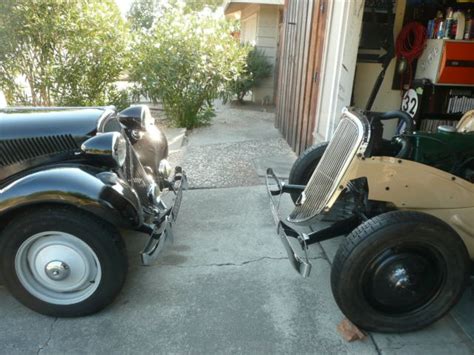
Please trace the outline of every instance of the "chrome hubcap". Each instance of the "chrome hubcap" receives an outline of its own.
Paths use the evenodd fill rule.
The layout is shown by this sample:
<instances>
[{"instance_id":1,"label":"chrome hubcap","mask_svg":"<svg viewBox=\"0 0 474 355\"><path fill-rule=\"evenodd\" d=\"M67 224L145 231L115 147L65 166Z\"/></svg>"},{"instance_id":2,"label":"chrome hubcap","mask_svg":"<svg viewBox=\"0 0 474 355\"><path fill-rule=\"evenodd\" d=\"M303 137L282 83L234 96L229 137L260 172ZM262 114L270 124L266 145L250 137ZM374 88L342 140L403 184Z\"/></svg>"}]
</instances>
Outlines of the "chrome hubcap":
<instances>
[{"instance_id":1,"label":"chrome hubcap","mask_svg":"<svg viewBox=\"0 0 474 355\"><path fill-rule=\"evenodd\" d=\"M19 280L25 289L40 300L53 304L66 305L78 303L88 298L97 290L102 276L102 272L98 258L90 246L80 239L68 233L53 231L49 231L33 235L23 242L17 252L15 259L15 269Z\"/></svg>"},{"instance_id":2,"label":"chrome hubcap","mask_svg":"<svg viewBox=\"0 0 474 355\"><path fill-rule=\"evenodd\" d=\"M49 277L53 280L58 281L62 280L69 276L70 272L69 266L65 263L61 261L52 261L45 266L45 271L48 277Z\"/></svg>"}]
</instances>

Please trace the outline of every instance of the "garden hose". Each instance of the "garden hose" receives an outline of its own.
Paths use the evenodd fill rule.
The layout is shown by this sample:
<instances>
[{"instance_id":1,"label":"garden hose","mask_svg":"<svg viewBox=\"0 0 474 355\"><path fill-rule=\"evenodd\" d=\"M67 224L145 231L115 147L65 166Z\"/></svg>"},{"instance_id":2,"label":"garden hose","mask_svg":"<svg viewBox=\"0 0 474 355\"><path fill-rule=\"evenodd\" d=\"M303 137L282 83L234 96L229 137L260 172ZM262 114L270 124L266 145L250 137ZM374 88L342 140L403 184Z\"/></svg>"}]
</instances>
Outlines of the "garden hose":
<instances>
[{"instance_id":1,"label":"garden hose","mask_svg":"<svg viewBox=\"0 0 474 355\"><path fill-rule=\"evenodd\" d=\"M421 56L425 47L426 41L426 27L416 21L412 21L404 26L397 37L395 48L396 56L400 63L402 63L407 67L400 74L401 77L400 84L401 91L403 92L405 77L407 76L409 81L408 82L409 86L411 85L412 73L412 65L413 61Z\"/></svg>"}]
</instances>

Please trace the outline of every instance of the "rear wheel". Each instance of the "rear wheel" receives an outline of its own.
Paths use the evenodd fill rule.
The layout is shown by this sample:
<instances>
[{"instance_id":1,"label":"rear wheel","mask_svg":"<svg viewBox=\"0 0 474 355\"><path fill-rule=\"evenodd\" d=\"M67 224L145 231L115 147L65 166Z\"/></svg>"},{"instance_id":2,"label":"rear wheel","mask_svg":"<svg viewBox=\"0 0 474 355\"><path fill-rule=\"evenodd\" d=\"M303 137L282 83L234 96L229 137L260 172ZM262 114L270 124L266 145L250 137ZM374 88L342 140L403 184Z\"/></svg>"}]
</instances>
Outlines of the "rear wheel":
<instances>
[{"instance_id":1,"label":"rear wheel","mask_svg":"<svg viewBox=\"0 0 474 355\"><path fill-rule=\"evenodd\" d=\"M456 232L447 224L433 216L417 212L395 211L383 214L365 222L348 235L335 256L331 274L331 284L334 297L342 312L355 324L364 329L383 332L403 332L415 330L427 326L442 317L457 303L468 281L470 261L465 245Z\"/></svg>"},{"instance_id":2,"label":"rear wheel","mask_svg":"<svg viewBox=\"0 0 474 355\"><path fill-rule=\"evenodd\" d=\"M28 307L42 314L61 317L82 316L96 312L110 304L123 286L127 270L127 261L123 243L120 236L111 226L83 212L67 208L47 208L43 210L31 210L14 218L2 232L0 250L1 269L6 286L17 299Z\"/></svg>"},{"instance_id":3,"label":"rear wheel","mask_svg":"<svg viewBox=\"0 0 474 355\"><path fill-rule=\"evenodd\" d=\"M302 153L297 159L294 163L290 172L289 179L289 184L303 185L307 185L315 169L322 157L329 143L328 142L324 142L319 144L311 146ZM300 193L295 192L290 194L293 202L296 202L300 195Z\"/></svg>"}]
</instances>

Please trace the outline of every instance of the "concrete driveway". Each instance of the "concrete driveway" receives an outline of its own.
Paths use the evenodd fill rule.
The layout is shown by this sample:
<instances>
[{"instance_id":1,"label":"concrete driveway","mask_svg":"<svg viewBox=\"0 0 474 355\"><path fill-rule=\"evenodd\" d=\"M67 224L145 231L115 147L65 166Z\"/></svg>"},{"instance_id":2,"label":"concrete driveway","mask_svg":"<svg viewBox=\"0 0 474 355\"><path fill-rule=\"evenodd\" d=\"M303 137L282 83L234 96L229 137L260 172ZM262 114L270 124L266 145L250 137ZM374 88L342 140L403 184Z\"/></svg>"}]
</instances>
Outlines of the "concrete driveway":
<instances>
[{"instance_id":1,"label":"concrete driveway","mask_svg":"<svg viewBox=\"0 0 474 355\"><path fill-rule=\"evenodd\" d=\"M150 267L139 267L138 253L146 238L136 233L125 233L130 259L130 272L123 291L113 305L96 315L77 319L55 319L39 315L21 306L0 285L0 353L44 353L48 354L69 353L254 353L389 354L474 354L473 344L450 315L423 331L400 335L371 334L363 341L346 343L335 330L343 318L332 297L329 284L330 262L337 246L338 240L312 246L313 272L309 279L301 279L291 268L276 235L262 178L263 168L270 164L276 167L279 175L285 176L295 157L273 126L273 114L220 108L214 125L192 131L183 150L173 152L172 160L181 162L188 172L191 189L185 192L181 211L175 231L175 244L168 248L157 265ZM282 200L283 212L291 207L290 201Z\"/></svg>"}]
</instances>

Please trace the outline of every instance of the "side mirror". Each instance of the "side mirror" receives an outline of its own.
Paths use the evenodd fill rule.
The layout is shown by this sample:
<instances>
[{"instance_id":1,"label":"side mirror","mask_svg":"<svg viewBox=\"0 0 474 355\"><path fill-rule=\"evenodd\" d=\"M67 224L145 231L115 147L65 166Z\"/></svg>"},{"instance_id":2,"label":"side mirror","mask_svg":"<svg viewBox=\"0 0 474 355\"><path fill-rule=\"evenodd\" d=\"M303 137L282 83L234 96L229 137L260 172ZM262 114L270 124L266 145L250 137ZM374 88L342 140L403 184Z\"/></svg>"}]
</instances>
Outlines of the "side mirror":
<instances>
[{"instance_id":1,"label":"side mirror","mask_svg":"<svg viewBox=\"0 0 474 355\"><path fill-rule=\"evenodd\" d=\"M136 130L147 130L147 126L154 125L154 120L151 114L149 107L146 105L135 105L131 106L120 112L118 117L120 122L128 128Z\"/></svg>"}]
</instances>

